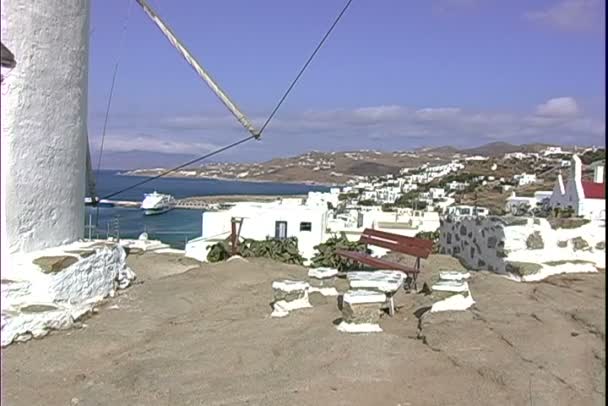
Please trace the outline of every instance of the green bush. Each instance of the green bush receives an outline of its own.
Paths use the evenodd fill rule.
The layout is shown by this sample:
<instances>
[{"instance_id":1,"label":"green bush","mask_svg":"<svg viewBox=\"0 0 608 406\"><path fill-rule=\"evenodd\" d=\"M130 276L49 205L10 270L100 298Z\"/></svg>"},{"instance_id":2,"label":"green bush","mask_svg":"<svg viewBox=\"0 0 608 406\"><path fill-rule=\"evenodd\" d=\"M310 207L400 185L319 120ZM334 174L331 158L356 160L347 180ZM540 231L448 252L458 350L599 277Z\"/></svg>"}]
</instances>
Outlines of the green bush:
<instances>
[{"instance_id":1,"label":"green bush","mask_svg":"<svg viewBox=\"0 0 608 406\"><path fill-rule=\"evenodd\" d=\"M244 257L260 257L272 259L279 262L302 265L304 261L298 250L297 238L293 237L285 239L268 239L259 241L251 239L245 239L239 243L238 250L240 255ZM209 247L209 252L206 259L211 263L225 261L231 256L230 240L226 240L217 243Z\"/></svg>"},{"instance_id":2,"label":"green bush","mask_svg":"<svg viewBox=\"0 0 608 406\"><path fill-rule=\"evenodd\" d=\"M365 245L356 241L349 241L344 233L341 233L339 237L335 236L330 238L325 242L314 247L317 252L312 259L312 267L328 267L335 268L341 271L349 270L358 267L357 263L351 260L341 257L336 254L336 250L342 249L340 250L354 251L364 253L370 253L370 252Z\"/></svg>"},{"instance_id":3,"label":"green bush","mask_svg":"<svg viewBox=\"0 0 608 406\"><path fill-rule=\"evenodd\" d=\"M207 260L211 263L219 262L227 260L231 256L230 251L231 251L230 244L229 239L222 241L208 247Z\"/></svg>"},{"instance_id":4,"label":"green bush","mask_svg":"<svg viewBox=\"0 0 608 406\"><path fill-rule=\"evenodd\" d=\"M239 248L240 254L244 257L261 257L268 258L285 263L302 265L304 261L303 257L299 253L298 245L296 237L289 237L291 238L281 239L271 238L261 241L249 239L245 239L240 245Z\"/></svg>"},{"instance_id":5,"label":"green bush","mask_svg":"<svg viewBox=\"0 0 608 406\"><path fill-rule=\"evenodd\" d=\"M424 239L433 241L433 244L432 253L438 253L439 251L439 240L440 234L439 230L435 230L437 231L427 232L423 231L416 234L415 237L416 238Z\"/></svg>"}]
</instances>

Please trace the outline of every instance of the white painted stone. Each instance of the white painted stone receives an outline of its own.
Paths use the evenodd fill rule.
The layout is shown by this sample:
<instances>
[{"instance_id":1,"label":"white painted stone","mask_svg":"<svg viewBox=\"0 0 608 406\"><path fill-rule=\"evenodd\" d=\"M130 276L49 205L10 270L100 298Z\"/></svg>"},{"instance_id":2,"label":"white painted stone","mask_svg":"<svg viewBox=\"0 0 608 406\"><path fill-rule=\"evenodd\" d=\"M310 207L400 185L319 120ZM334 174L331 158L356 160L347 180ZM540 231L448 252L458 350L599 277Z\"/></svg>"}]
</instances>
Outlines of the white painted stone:
<instances>
[{"instance_id":1,"label":"white painted stone","mask_svg":"<svg viewBox=\"0 0 608 406\"><path fill-rule=\"evenodd\" d=\"M468 283L464 281L460 280L441 280L432 286L432 290L436 291L453 292L465 292L469 290Z\"/></svg>"},{"instance_id":2,"label":"white painted stone","mask_svg":"<svg viewBox=\"0 0 608 406\"><path fill-rule=\"evenodd\" d=\"M466 310L472 306L475 302L469 291L468 295L460 294L456 294L449 297L443 300L437 302L433 304L430 311L432 312L449 311L462 311Z\"/></svg>"},{"instance_id":3,"label":"white painted stone","mask_svg":"<svg viewBox=\"0 0 608 406\"><path fill-rule=\"evenodd\" d=\"M343 299L344 303L355 304L381 303L386 302L386 295L382 293L374 291L368 290L358 289L360 290L350 290L344 294Z\"/></svg>"},{"instance_id":4,"label":"white painted stone","mask_svg":"<svg viewBox=\"0 0 608 406\"><path fill-rule=\"evenodd\" d=\"M353 289L372 289L387 293L396 292L403 284L404 280L403 273L396 271L384 271L362 272L350 272L346 275L349 282L349 286Z\"/></svg>"},{"instance_id":5,"label":"white painted stone","mask_svg":"<svg viewBox=\"0 0 608 406\"><path fill-rule=\"evenodd\" d=\"M287 292L291 292L303 290L307 290L310 286L307 282L302 281L284 280L279 281L274 281L271 288L281 290Z\"/></svg>"},{"instance_id":6,"label":"white painted stone","mask_svg":"<svg viewBox=\"0 0 608 406\"><path fill-rule=\"evenodd\" d=\"M554 266L543 265L541 269L538 273L531 275L526 275L519 279L520 281L527 282L539 281L553 275L571 273L594 273L598 272L596 267L592 264L584 263L585 264L575 263L568 263L560 265Z\"/></svg>"},{"instance_id":7,"label":"white painted stone","mask_svg":"<svg viewBox=\"0 0 608 406\"><path fill-rule=\"evenodd\" d=\"M469 272L447 271L441 271L439 274L440 279L446 281L451 280L456 281L460 281L468 279L471 276Z\"/></svg>"},{"instance_id":8,"label":"white painted stone","mask_svg":"<svg viewBox=\"0 0 608 406\"><path fill-rule=\"evenodd\" d=\"M304 308L311 308L312 306L309 301L307 290L303 298L298 299L288 302L284 300L278 301L273 304L273 312L271 313L271 317L279 318L287 316L289 313L291 311Z\"/></svg>"},{"instance_id":9,"label":"white painted stone","mask_svg":"<svg viewBox=\"0 0 608 406\"><path fill-rule=\"evenodd\" d=\"M338 273L338 270L334 268L324 267L318 267L320 268L315 268L309 269L308 274L309 277L319 279L323 279L335 277Z\"/></svg>"},{"instance_id":10,"label":"white painted stone","mask_svg":"<svg viewBox=\"0 0 608 406\"><path fill-rule=\"evenodd\" d=\"M30 0L2 0L0 10L2 42L15 54L16 66L1 84L1 178L2 272L13 266L9 255L30 252L75 241L83 236L86 155L87 141L87 109L90 1L86 0L61 0L37 2L34 6Z\"/></svg>"},{"instance_id":11,"label":"white painted stone","mask_svg":"<svg viewBox=\"0 0 608 406\"><path fill-rule=\"evenodd\" d=\"M506 226L492 217L478 219L465 217L451 222L444 221L440 231L440 249L459 258L469 269L488 270L505 275L507 274L506 266L508 262L521 262L538 264L542 271L538 276L530 275L524 278L514 275L513 280L535 280L548 272L556 272L556 269L544 271L548 262L557 262L577 260L590 262L599 268L605 268L606 257L605 250L595 249L596 243L605 242L605 223L601 221L593 221L578 228L564 229L553 229L547 220L543 218L532 218L522 219L526 224ZM526 242L527 237L536 232L542 237L544 247L540 249L528 249ZM577 237L582 237L587 241L590 247L585 250L575 250L570 241ZM498 242L504 241L503 255L499 255ZM568 267L559 267L559 271L578 268L574 263ZM465 226L467 231L464 236L460 234L460 225ZM569 241L565 247L557 246L559 241ZM451 233L451 240L448 244L447 233ZM489 244L489 239L494 239L496 244Z\"/></svg>"},{"instance_id":12,"label":"white painted stone","mask_svg":"<svg viewBox=\"0 0 608 406\"><path fill-rule=\"evenodd\" d=\"M340 332L355 333L368 333L381 332L383 331L378 324L370 324L368 323L364 324L348 323L343 321L336 327Z\"/></svg>"},{"instance_id":13,"label":"white painted stone","mask_svg":"<svg viewBox=\"0 0 608 406\"><path fill-rule=\"evenodd\" d=\"M83 315L93 310L95 305L103 298L114 295L116 290L126 288L135 278L135 274L126 266L126 253L121 246L108 247L104 246L97 247L95 253L84 258L57 273L43 273L38 266L33 263L34 259L45 256L66 255L66 251L81 250L90 247L90 243L80 242L61 247L56 247L40 251L17 255L13 257L14 266L3 275L2 292L2 322L1 341L3 347L15 341L24 341L32 337L40 337L47 334L49 329L61 329L69 327ZM52 310L39 311L34 313L21 310L33 305L50 306Z\"/></svg>"},{"instance_id":14,"label":"white painted stone","mask_svg":"<svg viewBox=\"0 0 608 406\"><path fill-rule=\"evenodd\" d=\"M227 259L227 262L235 261L236 260L244 262L249 262L248 260L239 255L235 255L230 257Z\"/></svg>"},{"instance_id":15,"label":"white painted stone","mask_svg":"<svg viewBox=\"0 0 608 406\"><path fill-rule=\"evenodd\" d=\"M309 289L309 293L317 292L324 296L338 296L339 294L335 287L315 287L311 286Z\"/></svg>"}]
</instances>

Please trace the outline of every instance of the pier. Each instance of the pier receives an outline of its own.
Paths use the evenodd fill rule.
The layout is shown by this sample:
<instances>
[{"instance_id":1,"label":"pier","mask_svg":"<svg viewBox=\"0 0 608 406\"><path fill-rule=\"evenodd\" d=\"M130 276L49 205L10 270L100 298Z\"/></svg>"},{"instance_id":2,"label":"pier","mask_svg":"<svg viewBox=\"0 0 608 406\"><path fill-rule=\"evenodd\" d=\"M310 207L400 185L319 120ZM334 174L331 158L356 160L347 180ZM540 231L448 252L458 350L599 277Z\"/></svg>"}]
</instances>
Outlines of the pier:
<instances>
[{"instance_id":1,"label":"pier","mask_svg":"<svg viewBox=\"0 0 608 406\"><path fill-rule=\"evenodd\" d=\"M281 196L277 195L217 195L219 196L189 197L181 199L177 199L175 207L177 209L205 210L224 204L228 204L240 202L269 202L278 200L282 198L305 198L305 195L285 195ZM100 207L112 207L137 208L141 208L141 202L133 201L100 199L99 204ZM89 206L92 205L90 200L85 199L85 204Z\"/></svg>"}]
</instances>

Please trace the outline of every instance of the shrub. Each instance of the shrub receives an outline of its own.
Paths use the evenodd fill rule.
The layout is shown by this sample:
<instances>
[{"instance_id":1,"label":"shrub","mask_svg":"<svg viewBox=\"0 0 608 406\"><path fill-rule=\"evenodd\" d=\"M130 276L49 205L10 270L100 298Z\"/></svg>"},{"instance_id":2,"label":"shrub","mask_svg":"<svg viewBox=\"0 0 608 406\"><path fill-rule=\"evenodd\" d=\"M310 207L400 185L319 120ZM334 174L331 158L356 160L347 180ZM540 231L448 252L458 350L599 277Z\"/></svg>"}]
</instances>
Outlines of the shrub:
<instances>
[{"instance_id":1,"label":"shrub","mask_svg":"<svg viewBox=\"0 0 608 406\"><path fill-rule=\"evenodd\" d=\"M357 267L356 262L339 256L336 254L336 250L340 249L350 251L354 251L364 253L370 253L370 252L365 245L356 241L349 241L344 233L341 233L339 237L335 236L330 238L325 242L314 247L317 252L312 259L312 267L328 267L335 268L341 271L345 271Z\"/></svg>"},{"instance_id":2,"label":"shrub","mask_svg":"<svg viewBox=\"0 0 608 406\"><path fill-rule=\"evenodd\" d=\"M272 259L279 262L302 265L304 260L298 251L297 238L293 237L285 239L280 239L270 238L263 240L244 239L239 245L238 249L241 256L246 257L260 257ZM209 252L206 259L210 262L217 262L224 261L230 257L230 244L228 239L217 243L209 247Z\"/></svg>"},{"instance_id":3,"label":"shrub","mask_svg":"<svg viewBox=\"0 0 608 406\"><path fill-rule=\"evenodd\" d=\"M227 260L231 256L230 251L230 244L228 239L223 241L219 242L208 247L207 260L211 263L219 262Z\"/></svg>"},{"instance_id":4,"label":"shrub","mask_svg":"<svg viewBox=\"0 0 608 406\"><path fill-rule=\"evenodd\" d=\"M439 242L440 232L441 231L438 230L430 232L425 232L425 231L417 233L415 236L417 238L429 240L433 241L433 244L432 253L438 253L439 251Z\"/></svg>"}]
</instances>

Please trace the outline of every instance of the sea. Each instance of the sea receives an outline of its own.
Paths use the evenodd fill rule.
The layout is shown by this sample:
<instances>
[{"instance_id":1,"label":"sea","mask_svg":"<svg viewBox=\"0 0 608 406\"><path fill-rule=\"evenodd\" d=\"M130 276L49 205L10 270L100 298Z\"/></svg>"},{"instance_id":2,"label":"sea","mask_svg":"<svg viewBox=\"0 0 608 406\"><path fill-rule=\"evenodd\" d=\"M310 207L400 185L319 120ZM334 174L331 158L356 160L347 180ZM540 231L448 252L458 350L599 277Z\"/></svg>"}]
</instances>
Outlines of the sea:
<instances>
[{"instance_id":1,"label":"sea","mask_svg":"<svg viewBox=\"0 0 608 406\"><path fill-rule=\"evenodd\" d=\"M150 239L160 240L175 248L184 249L186 241L201 236L202 210L184 209L175 209L159 215L145 216L139 208L103 207L96 208L87 206L85 218L85 236L90 235L95 238L102 238L119 233L120 238L137 238L142 232L147 232ZM328 187L312 185L265 182L254 182L208 179L173 178L163 177L139 186L112 197L111 200L142 201L145 193L156 191L173 195L177 199L198 196L237 195L286 195L305 194L311 191L329 191ZM120 171L102 170L96 176L97 196L103 197L142 181L147 177L119 175Z\"/></svg>"}]
</instances>

